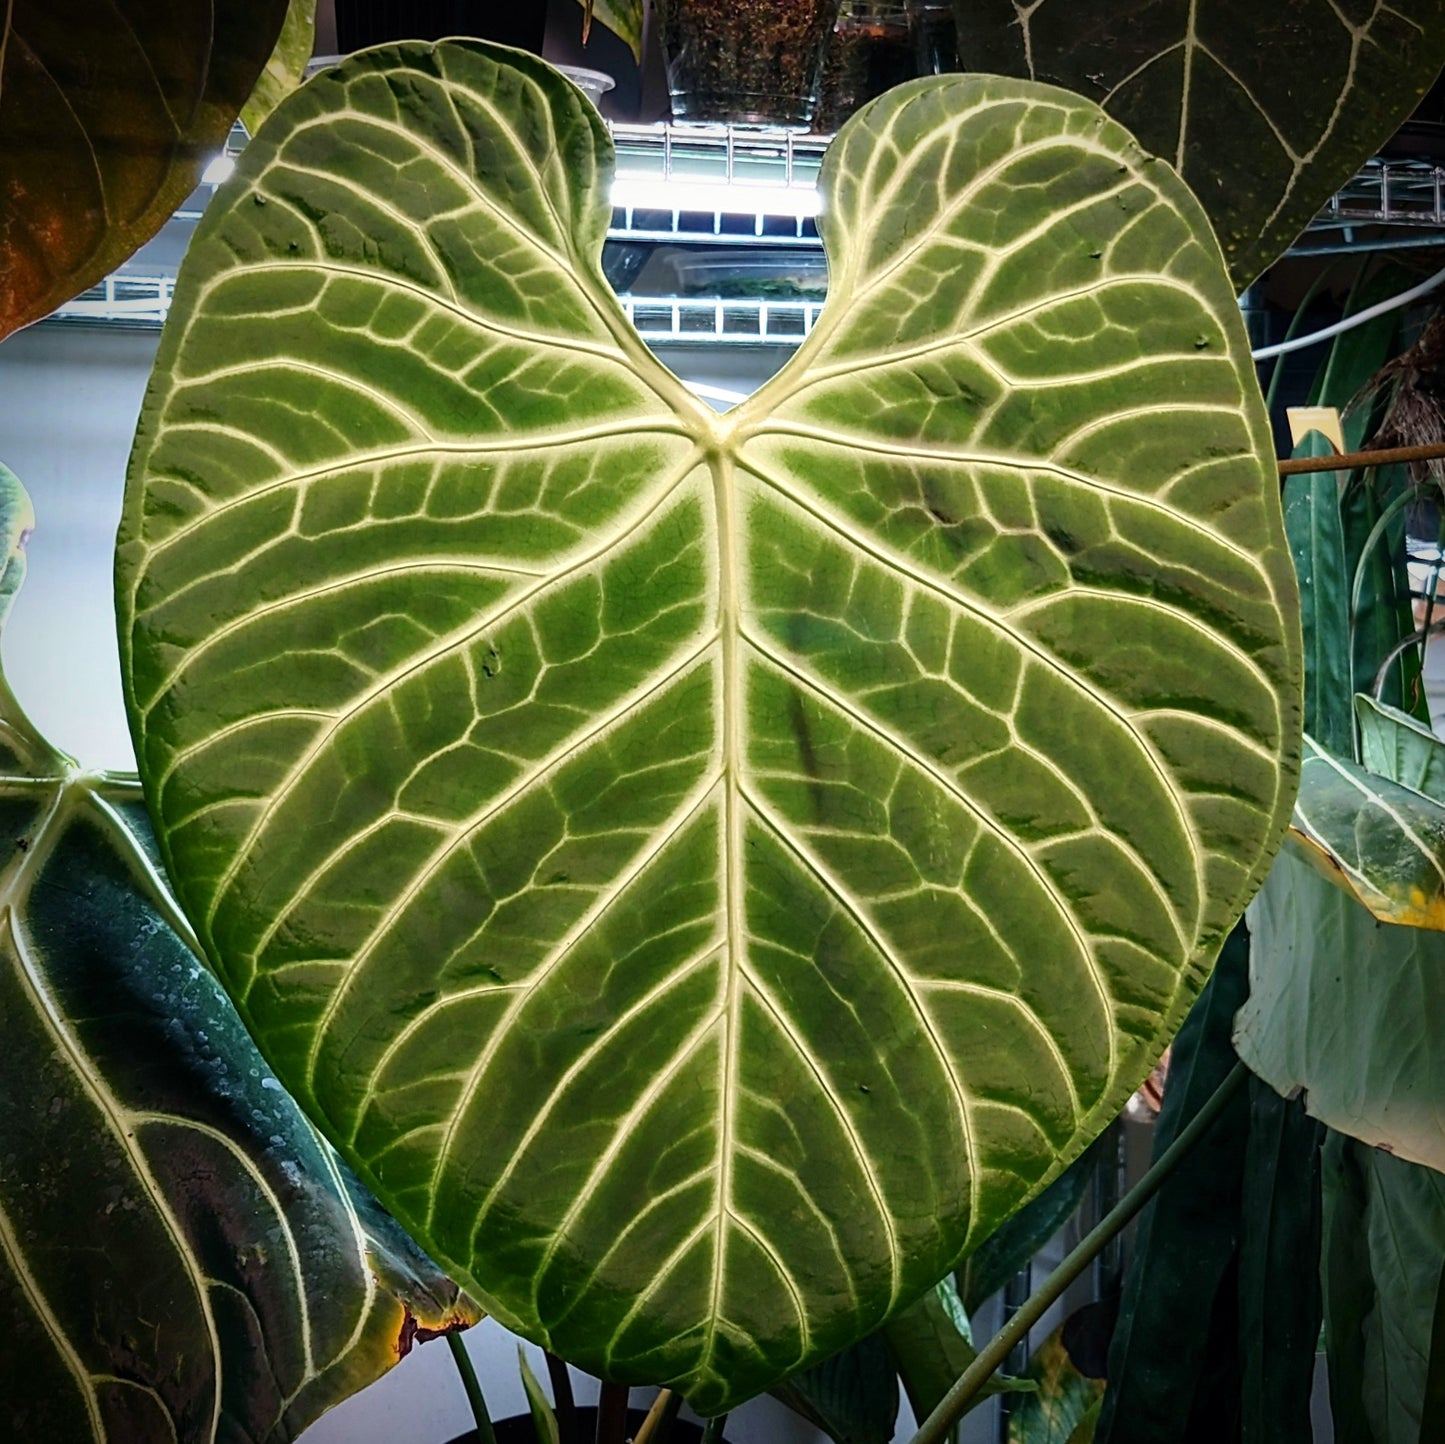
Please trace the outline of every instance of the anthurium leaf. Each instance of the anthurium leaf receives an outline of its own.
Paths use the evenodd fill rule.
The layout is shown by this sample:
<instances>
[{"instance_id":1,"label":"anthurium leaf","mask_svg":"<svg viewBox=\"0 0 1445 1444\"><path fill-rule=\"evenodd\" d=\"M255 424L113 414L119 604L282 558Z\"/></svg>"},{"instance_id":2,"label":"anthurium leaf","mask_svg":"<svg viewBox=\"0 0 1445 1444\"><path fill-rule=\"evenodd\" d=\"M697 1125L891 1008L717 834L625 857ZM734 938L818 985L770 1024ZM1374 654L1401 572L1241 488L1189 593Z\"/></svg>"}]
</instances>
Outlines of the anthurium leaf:
<instances>
[{"instance_id":1,"label":"anthurium leaf","mask_svg":"<svg viewBox=\"0 0 1445 1444\"><path fill-rule=\"evenodd\" d=\"M1142 144L1169 160L1192 186L1217 229L1234 282L1242 290L1285 250L1326 202L1397 129L1445 65L1445 4L1440 0L1401 0L1397 3L1340 5L1334 0L1280 0L1263 10L1246 0L954 0L960 52L976 69L1058 83L1096 100L1137 135Z\"/></svg>"},{"instance_id":2,"label":"anthurium leaf","mask_svg":"<svg viewBox=\"0 0 1445 1444\"><path fill-rule=\"evenodd\" d=\"M199 180L203 169L222 144L270 55L287 12L287 0L106 0L12 0L0 9L0 338L40 318L110 272L156 233Z\"/></svg>"},{"instance_id":3,"label":"anthurium leaf","mask_svg":"<svg viewBox=\"0 0 1445 1444\"><path fill-rule=\"evenodd\" d=\"M941 1276L1112 1120L1175 1026L1278 843L1293 792L1300 696L1296 602L1266 424L1237 308L1205 218L1182 184L1088 102L1023 82L941 76L900 87L853 119L823 167L831 300L806 345L749 404L718 417L649 355L605 283L598 260L610 215L611 140L585 98L542 62L475 42L374 49L316 78L278 107L197 229L133 454L117 580L130 714L165 855L208 950L278 1073L407 1226L522 1334L611 1378L673 1383L712 1414L864 1336Z\"/></svg>"},{"instance_id":4,"label":"anthurium leaf","mask_svg":"<svg viewBox=\"0 0 1445 1444\"><path fill-rule=\"evenodd\" d=\"M0 681L0 1007L5 1041L0 1060L0 1391L13 1438L134 1444L291 1439L323 1411L374 1380L428 1333L467 1326L479 1316L355 1180L276 1082L217 982L169 924L180 918L157 869L136 779L82 772L36 736ZM30 505L12 474L0 466L0 623L23 574Z\"/></svg>"},{"instance_id":5,"label":"anthurium leaf","mask_svg":"<svg viewBox=\"0 0 1445 1444\"><path fill-rule=\"evenodd\" d=\"M1445 1105L1445 1061L1429 1027L1406 1026L1406 1021L1432 1018L1445 1008L1445 935L1412 927L1381 927L1367 910L1286 850L1249 913L1252 937L1250 998L1235 1020L1235 1045L1247 1065L1285 1097L1302 1092L1309 1112L1330 1127L1445 1171L1445 1149L1438 1120Z\"/></svg>"},{"instance_id":6,"label":"anthurium leaf","mask_svg":"<svg viewBox=\"0 0 1445 1444\"><path fill-rule=\"evenodd\" d=\"M959 1291L964 1309L971 1316L1021 1270L1077 1211L1096 1173L1101 1157L1101 1140L1097 1140L1037 1197L1011 1216L966 1261L959 1274Z\"/></svg>"},{"instance_id":7,"label":"anthurium leaf","mask_svg":"<svg viewBox=\"0 0 1445 1444\"><path fill-rule=\"evenodd\" d=\"M892 1444L899 1407L899 1377L882 1332L876 1332L826 1360L809 1368L776 1385L771 1393L813 1423L837 1444Z\"/></svg>"},{"instance_id":8,"label":"anthurium leaf","mask_svg":"<svg viewBox=\"0 0 1445 1444\"><path fill-rule=\"evenodd\" d=\"M1038 1346L1023 1376L1036 1383L1036 1390L1013 1403L1008 1420L1007 1444L1071 1444L1092 1414L1095 1419L1105 1388L1103 1379L1092 1378L1080 1372L1069 1355L1063 1339L1065 1325L1060 1325Z\"/></svg>"},{"instance_id":9,"label":"anthurium leaf","mask_svg":"<svg viewBox=\"0 0 1445 1444\"><path fill-rule=\"evenodd\" d=\"M1287 476L1283 490L1285 526L1299 582L1305 652L1305 731L1338 755L1353 755L1355 731L1348 700L1352 692L1350 609L1352 574L1347 564L1340 501L1341 476L1334 472L1318 472ZM1327 456L1334 450L1322 433L1312 431L1294 448L1294 456Z\"/></svg>"},{"instance_id":10,"label":"anthurium leaf","mask_svg":"<svg viewBox=\"0 0 1445 1444\"><path fill-rule=\"evenodd\" d=\"M284 22L274 49L241 112L241 121L252 136L279 102L302 82L306 68L315 47L317 0L289 0Z\"/></svg>"},{"instance_id":11,"label":"anthurium leaf","mask_svg":"<svg viewBox=\"0 0 1445 1444\"><path fill-rule=\"evenodd\" d=\"M1382 921L1419 928L1445 929L1445 805L1324 749L1307 736L1300 785L1289 836L1293 850Z\"/></svg>"},{"instance_id":12,"label":"anthurium leaf","mask_svg":"<svg viewBox=\"0 0 1445 1444\"><path fill-rule=\"evenodd\" d=\"M1362 762L1367 770L1417 792L1445 806L1445 747L1431 729L1406 712L1378 702L1363 693L1354 698L1355 715L1359 730Z\"/></svg>"},{"instance_id":13,"label":"anthurium leaf","mask_svg":"<svg viewBox=\"0 0 1445 1444\"><path fill-rule=\"evenodd\" d=\"M584 38L594 20L604 25L622 39L630 48L636 61L641 62L644 15L644 0L578 0L584 11Z\"/></svg>"},{"instance_id":14,"label":"anthurium leaf","mask_svg":"<svg viewBox=\"0 0 1445 1444\"><path fill-rule=\"evenodd\" d=\"M1437 1172L1334 1134L1325 1149L1326 1251L1326 1338L1332 1408L1340 1444L1428 1444L1439 1437L1438 1420L1426 1416L1437 1301L1445 1262L1445 1179Z\"/></svg>"}]
</instances>

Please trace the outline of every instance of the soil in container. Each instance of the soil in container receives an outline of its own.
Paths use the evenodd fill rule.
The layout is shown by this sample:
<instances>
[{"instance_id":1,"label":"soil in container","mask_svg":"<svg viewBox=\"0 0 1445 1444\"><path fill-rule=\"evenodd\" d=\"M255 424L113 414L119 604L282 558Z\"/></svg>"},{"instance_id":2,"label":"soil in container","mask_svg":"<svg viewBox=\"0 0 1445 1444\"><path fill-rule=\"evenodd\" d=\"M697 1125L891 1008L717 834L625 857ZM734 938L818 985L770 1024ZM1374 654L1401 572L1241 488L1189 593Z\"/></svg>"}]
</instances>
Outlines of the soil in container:
<instances>
[{"instance_id":1,"label":"soil in container","mask_svg":"<svg viewBox=\"0 0 1445 1444\"><path fill-rule=\"evenodd\" d=\"M753 123L805 128L815 112L824 46L838 17L841 0L653 0L666 62L674 119L686 121Z\"/></svg>"},{"instance_id":2,"label":"soil in container","mask_svg":"<svg viewBox=\"0 0 1445 1444\"><path fill-rule=\"evenodd\" d=\"M530 1415L524 1415L493 1422L497 1444L537 1444L536 1432ZM696 1424L678 1418L673 1424L668 1437L668 1444L700 1444L703 1430ZM577 1408L578 1431L580 1439L589 1441L595 1438L597 1409L589 1406ZM629 1410L627 1436L633 1438L647 1417L642 1410ZM452 1439L448 1444L478 1444L478 1435L474 1429Z\"/></svg>"}]
</instances>

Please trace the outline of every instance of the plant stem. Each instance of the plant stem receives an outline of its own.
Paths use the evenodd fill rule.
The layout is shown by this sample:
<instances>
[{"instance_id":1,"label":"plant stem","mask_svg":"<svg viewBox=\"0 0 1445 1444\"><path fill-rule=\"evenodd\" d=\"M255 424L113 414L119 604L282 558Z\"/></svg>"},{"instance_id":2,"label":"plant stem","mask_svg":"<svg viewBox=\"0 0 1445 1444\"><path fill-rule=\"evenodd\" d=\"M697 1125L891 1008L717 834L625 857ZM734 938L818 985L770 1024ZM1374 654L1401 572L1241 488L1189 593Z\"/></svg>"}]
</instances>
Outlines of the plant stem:
<instances>
[{"instance_id":1,"label":"plant stem","mask_svg":"<svg viewBox=\"0 0 1445 1444\"><path fill-rule=\"evenodd\" d=\"M630 1391L629 1386L604 1382L601 1386L599 1395L596 1444L625 1444L627 1419L627 1408Z\"/></svg>"},{"instance_id":2,"label":"plant stem","mask_svg":"<svg viewBox=\"0 0 1445 1444\"><path fill-rule=\"evenodd\" d=\"M911 1444L942 1444L965 1408L1016 1345L1090 1262L1132 1219L1154 1195L1184 1157L1214 1123L1229 1100L1248 1075L1246 1066L1239 1061L1163 1155L1153 1163L1143 1178L1068 1255L966 1369L914 1435Z\"/></svg>"},{"instance_id":3,"label":"plant stem","mask_svg":"<svg viewBox=\"0 0 1445 1444\"><path fill-rule=\"evenodd\" d=\"M483 1393L467 1350L461 1329L446 1333L446 1339L472 1409L477 1428L479 1444L496 1444L495 1437Z\"/></svg>"},{"instance_id":4,"label":"plant stem","mask_svg":"<svg viewBox=\"0 0 1445 1444\"><path fill-rule=\"evenodd\" d=\"M554 1408L558 1424L559 1444L580 1444L576 1407L568 1368L565 1362L549 1351L543 1351L553 1394Z\"/></svg>"},{"instance_id":5,"label":"plant stem","mask_svg":"<svg viewBox=\"0 0 1445 1444\"><path fill-rule=\"evenodd\" d=\"M634 1444L663 1444L681 1407L682 1396L671 1389L662 1389L634 1439Z\"/></svg>"},{"instance_id":6,"label":"plant stem","mask_svg":"<svg viewBox=\"0 0 1445 1444\"><path fill-rule=\"evenodd\" d=\"M721 1414L707 1419L704 1426L701 1444L722 1444L728 1414Z\"/></svg>"}]
</instances>

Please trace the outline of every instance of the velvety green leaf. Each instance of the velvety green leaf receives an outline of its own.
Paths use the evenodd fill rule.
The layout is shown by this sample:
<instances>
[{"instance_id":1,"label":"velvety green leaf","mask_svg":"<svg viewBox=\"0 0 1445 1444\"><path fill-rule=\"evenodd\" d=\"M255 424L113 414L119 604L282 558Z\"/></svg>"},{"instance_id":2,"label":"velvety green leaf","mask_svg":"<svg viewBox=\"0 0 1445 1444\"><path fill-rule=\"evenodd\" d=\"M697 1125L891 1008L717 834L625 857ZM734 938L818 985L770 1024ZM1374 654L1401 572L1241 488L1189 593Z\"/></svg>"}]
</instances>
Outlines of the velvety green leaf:
<instances>
[{"instance_id":1,"label":"velvety green leaf","mask_svg":"<svg viewBox=\"0 0 1445 1444\"><path fill-rule=\"evenodd\" d=\"M519 1367L524 1390L533 1424L536 1444L559 1444L560 1434L557 1417L538 1380L528 1363L523 1346L518 1344Z\"/></svg>"},{"instance_id":2,"label":"velvety green leaf","mask_svg":"<svg viewBox=\"0 0 1445 1444\"><path fill-rule=\"evenodd\" d=\"M1360 1162L1365 1152L1346 1136L1327 1128L1322 1153L1323 1232L1321 1254L1321 1274L1323 1297L1323 1340L1327 1359L1331 1415L1336 1444L1375 1444L1364 1403L1365 1347L1365 1321L1374 1309L1375 1286L1365 1245L1366 1186Z\"/></svg>"},{"instance_id":3,"label":"velvety green leaf","mask_svg":"<svg viewBox=\"0 0 1445 1444\"><path fill-rule=\"evenodd\" d=\"M1237 1257L1250 1103L1241 1089L1229 1101L1223 1113L1179 1165L1140 1217L1125 1275L1121 1305L1108 1356L1108 1381L1096 1435L1101 1444L1223 1444L1237 1433L1241 1378L1237 1347ZM1157 1160L1226 1078L1237 1062L1230 1044L1231 1019L1246 996L1249 942L1242 926L1228 940L1214 973L1174 1042L1163 1102L1154 1130L1152 1153Z\"/></svg>"},{"instance_id":4,"label":"velvety green leaf","mask_svg":"<svg viewBox=\"0 0 1445 1444\"><path fill-rule=\"evenodd\" d=\"M648 354L601 275L613 152L594 109L542 62L477 43L382 47L316 77L276 111L201 224L186 260L134 452L117 579L130 712L166 856L207 948L274 1066L404 1223L520 1332L606 1377L676 1383L702 1413L716 1412L864 1336L940 1277L1112 1120L1173 1030L1277 844L1294 786L1300 687L1296 602L1266 424L1241 321L1205 218L1183 185L1090 104L1049 88L966 75L910 82L853 118L823 167L831 298L807 344L749 403L718 417Z\"/></svg>"},{"instance_id":5,"label":"velvety green leaf","mask_svg":"<svg viewBox=\"0 0 1445 1444\"><path fill-rule=\"evenodd\" d=\"M315 47L317 0L289 0L285 19L274 49L239 117L252 136L279 102L302 82L306 68Z\"/></svg>"},{"instance_id":6,"label":"velvety green leaf","mask_svg":"<svg viewBox=\"0 0 1445 1444\"><path fill-rule=\"evenodd\" d=\"M603 24L626 42L638 63L641 64L644 11L644 0L578 0L584 10L584 26L588 28L594 20Z\"/></svg>"},{"instance_id":7,"label":"velvety green leaf","mask_svg":"<svg viewBox=\"0 0 1445 1444\"><path fill-rule=\"evenodd\" d=\"M1440 0L1399 0L1391 5L1312 0L1279 0L1264 8L1247 0L954 0L961 54L972 68L1057 83L1098 101L1154 151L1170 160L1198 194L1221 238L1231 274L1241 291L1285 250L1326 202L1397 129L1445 65L1445 4Z\"/></svg>"},{"instance_id":8,"label":"velvety green leaf","mask_svg":"<svg viewBox=\"0 0 1445 1444\"><path fill-rule=\"evenodd\" d=\"M1437 1302L1445 1259L1445 1176L1334 1134L1325 1149L1326 1263L1326 1337L1337 1444L1432 1444L1439 1432L1428 1431L1422 1418Z\"/></svg>"},{"instance_id":9,"label":"velvety green leaf","mask_svg":"<svg viewBox=\"0 0 1445 1444\"><path fill-rule=\"evenodd\" d=\"M323 1411L374 1380L430 1332L465 1327L479 1317L321 1142L271 1074L217 982L170 925L184 927L156 867L137 780L81 771L38 738L0 682L0 832L6 843L0 878L0 1160L0 1393L11 1438L146 1444L290 1440ZM12 474L0 466L0 622L23 573L30 504Z\"/></svg>"},{"instance_id":10,"label":"velvety green leaf","mask_svg":"<svg viewBox=\"0 0 1445 1444\"><path fill-rule=\"evenodd\" d=\"M1366 769L1445 805L1445 747L1430 728L1407 713L1374 701L1361 693L1354 698L1361 748L1361 759Z\"/></svg>"},{"instance_id":11,"label":"velvety green leaf","mask_svg":"<svg viewBox=\"0 0 1445 1444\"><path fill-rule=\"evenodd\" d=\"M1292 850L1382 922L1435 930L1445 929L1445 805L1327 751L1307 737L1299 791L1289 836Z\"/></svg>"},{"instance_id":12,"label":"velvety green leaf","mask_svg":"<svg viewBox=\"0 0 1445 1444\"><path fill-rule=\"evenodd\" d=\"M1433 930L1379 925L1367 910L1285 850L1250 913L1252 940L1250 997L1236 1022L1235 1043L1250 1068L1286 1097L1303 1090L1309 1112L1331 1127L1414 1160L1445 1169L1445 1145L1438 1122L1445 1104L1445 1056L1428 1021L1445 1013L1445 937Z\"/></svg>"},{"instance_id":13,"label":"velvety green leaf","mask_svg":"<svg viewBox=\"0 0 1445 1444\"><path fill-rule=\"evenodd\" d=\"M1320 1148L1324 1131L1298 1099L1284 1100L1263 1081L1251 1076L1248 1083L1250 1112L1244 1158L1238 1271L1241 1444L1312 1444L1311 1399L1322 1311L1319 1269L1315 1266L1321 1251Z\"/></svg>"},{"instance_id":14,"label":"velvety green leaf","mask_svg":"<svg viewBox=\"0 0 1445 1444\"><path fill-rule=\"evenodd\" d=\"M1341 475L1335 472L1315 472L1286 477L1283 490L1285 527L1299 581L1305 654L1305 731L1337 755L1354 755L1354 726L1349 703L1353 687L1350 645L1350 602L1352 574L1346 563L1340 503ZM1294 456L1324 456L1333 450L1326 437L1311 431L1294 450Z\"/></svg>"},{"instance_id":15,"label":"velvety green leaf","mask_svg":"<svg viewBox=\"0 0 1445 1444\"><path fill-rule=\"evenodd\" d=\"M966 1261L959 1274L958 1285L963 1307L970 1317L1021 1270L1077 1211L1094 1177L1101 1158L1102 1138L1095 1143L1044 1191L1010 1217Z\"/></svg>"},{"instance_id":16,"label":"velvety green leaf","mask_svg":"<svg viewBox=\"0 0 1445 1444\"><path fill-rule=\"evenodd\" d=\"M219 150L273 48L286 14L288 0L105 0L9 0L0 10L0 338L36 320L107 275L157 232L197 182L205 165Z\"/></svg>"},{"instance_id":17,"label":"velvety green leaf","mask_svg":"<svg viewBox=\"0 0 1445 1444\"><path fill-rule=\"evenodd\" d=\"M772 1394L815 1425L837 1444L891 1444L899 1407L898 1375L882 1332L870 1336L773 1387Z\"/></svg>"},{"instance_id":18,"label":"velvety green leaf","mask_svg":"<svg viewBox=\"0 0 1445 1444\"><path fill-rule=\"evenodd\" d=\"M1060 1325L1035 1351L1024 1376L1037 1384L1036 1391L1018 1400L1012 1407L1008 1421L1008 1444L1071 1444L1091 1414L1095 1414L1104 1393L1104 1381L1081 1374L1070 1357L1062 1338L1065 1325Z\"/></svg>"}]
</instances>

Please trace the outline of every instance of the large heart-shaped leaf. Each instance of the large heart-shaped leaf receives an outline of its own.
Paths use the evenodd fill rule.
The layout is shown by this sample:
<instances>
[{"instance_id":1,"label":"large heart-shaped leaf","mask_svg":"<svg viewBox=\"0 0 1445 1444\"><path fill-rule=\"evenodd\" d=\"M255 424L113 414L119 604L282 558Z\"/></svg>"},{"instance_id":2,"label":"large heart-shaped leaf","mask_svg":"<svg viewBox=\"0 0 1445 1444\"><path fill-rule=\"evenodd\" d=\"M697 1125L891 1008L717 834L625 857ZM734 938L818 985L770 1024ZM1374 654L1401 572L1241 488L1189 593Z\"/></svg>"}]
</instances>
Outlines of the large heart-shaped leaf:
<instances>
[{"instance_id":1,"label":"large heart-shaped leaf","mask_svg":"<svg viewBox=\"0 0 1445 1444\"><path fill-rule=\"evenodd\" d=\"M543 63L476 43L374 50L316 79L277 110L199 229L179 285L133 458L117 577L129 705L153 813L188 910L273 1065L398 1215L523 1333L602 1374L676 1382L703 1411L719 1410L862 1335L933 1282L1082 1149L1148 1071L1278 844L1293 790L1300 705L1296 605L1265 421L1237 308L1206 220L1184 186L1092 105L1047 87L969 76L914 82L859 114L829 154L822 182L832 279L829 307L791 364L747 405L718 418L647 353L602 278L612 148L595 111Z\"/></svg>"},{"instance_id":2,"label":"large heart-shaped leaf","mask_svg":"<svg viewBox=\"0 0 1445 1444\"><path fill-rule=\"evenodd\" d=\"M1286 249L1327 201L1394 132L1445 66L1445 0L1276 0L1265 8L1250 0L954 0L961 53L969 67L1059 83L1099 101L1147 146L1171 161L1193 187L1220 236L1232 277L1241 290Z\"/></svg>"},{"instance_id":3,"label":"large heart-shaped leaf","mask_svg":"<svg viewBox=\"0 0 1445 1444\"><path fill-rule=\"evenodd\" d=\"M104 277L156 233L197 183L208 160L219 149L268 60L288 11L285 0L12 0L0 7L0 338L28 324Z\"/></svg>"},{"instance_id":4,"label":"large heart-shaped leaf","mask_svg":"<svg viewBox=\"0 0 1445 1444\"><path fill-rule=\"evenodd\" d=\"M14 1438L147 1444L290 1440L322 1412L383 1374L421 1336L474 1323L479 1315L380 1208L312 1129L270 1073L221 988L170 924L188 932L159 875L137 779L82 772L35 735L0 679L0 1019L0 1394ZM0 624L22 578L31 507L13 475L0 466Z\"/></svg>"}]
</instances>

